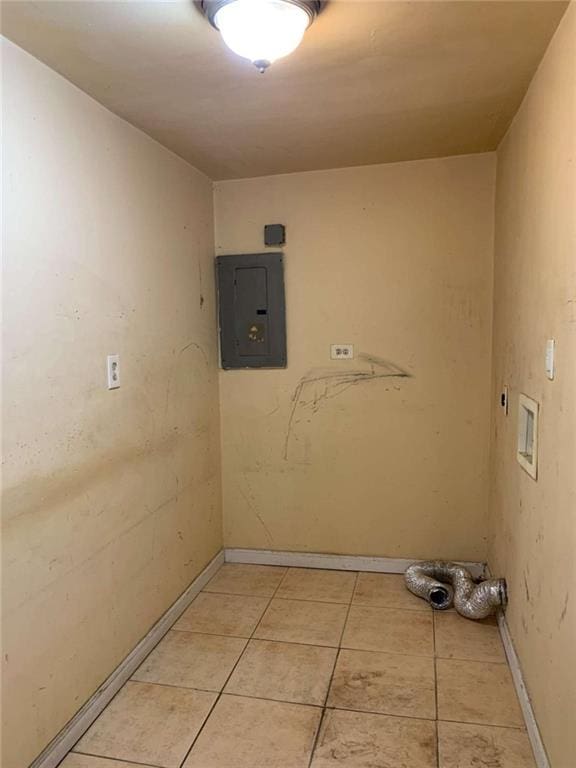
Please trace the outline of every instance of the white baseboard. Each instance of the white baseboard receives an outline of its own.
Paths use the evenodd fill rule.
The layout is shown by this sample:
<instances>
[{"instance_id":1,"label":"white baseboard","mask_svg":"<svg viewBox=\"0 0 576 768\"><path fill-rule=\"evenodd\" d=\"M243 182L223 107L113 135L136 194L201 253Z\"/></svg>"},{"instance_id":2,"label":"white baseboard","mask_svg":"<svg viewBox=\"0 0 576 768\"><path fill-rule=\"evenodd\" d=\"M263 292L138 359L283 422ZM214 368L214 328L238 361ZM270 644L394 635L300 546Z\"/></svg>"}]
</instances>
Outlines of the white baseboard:
<instances>
[{"instance_id":1,"label":"white baseboard","mask_svg":"<svg viewBox=\"0 0 576 768\"><path fill-rule=\"evenodd\" d=\"M351 555L327 554L250 549L226 548L224 552L226 562L235 563L273 565L341 570L365 571L397 574L404 573L407 567L417 561L409 559ZM457 561L468 569L475 578L483 577L485 571L485 565L481 563Z\"/></svg>"},{"instance_id":2,"label":"white baseboard","mask_svg":"<svg viewBox=\"0 0 576 768\"><path fill-rule=\"evenodd\" d=\"M224 562L224 550L220 551L163 615L69 722L33 762L29 768L55 768L59 764L124 684L132 675L141 663L165 635L171 627Z\"/></svg>"},{"instance_id":3,"label":"white baseboard","mask_svg":"<svg viewBox=\"0 0 576 768\"><path fill-rule=\"evenodd\" d=\"M498 616L498 624L507 659L512 676L516 692L523 714L528 736L530 740L537 768L551 768L546 752L523 678L520 663L513 644L504 613L500 612Z\"/></svg>"}]
</instances>

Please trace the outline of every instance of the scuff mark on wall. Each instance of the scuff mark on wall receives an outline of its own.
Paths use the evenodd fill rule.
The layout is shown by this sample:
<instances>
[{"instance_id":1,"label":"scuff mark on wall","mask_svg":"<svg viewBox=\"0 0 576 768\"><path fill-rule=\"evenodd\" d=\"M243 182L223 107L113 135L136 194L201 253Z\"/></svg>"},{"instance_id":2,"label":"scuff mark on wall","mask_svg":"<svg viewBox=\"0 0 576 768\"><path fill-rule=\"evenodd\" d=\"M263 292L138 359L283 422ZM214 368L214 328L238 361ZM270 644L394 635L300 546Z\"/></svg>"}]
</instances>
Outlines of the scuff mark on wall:
<instances>
[{"instance_id":1,"label":"scuff mark on wall","mask_svg":"<svg viewBox=\"0 0 576 768\"><path fill-rule=\"evenodd\" d=\"M276 404L274 408L270 411L265 414L268 418L269 417L275 414L280 408L280 404L278 396L276 396Z\"/></svg>"},{"instance_id":2,"label":"scuff mark on wall","mask_svg":"<svg viewBox=\"0 0 576 768\"><path fill-rule=\"evenodd\" d=\"M250 510L255 516L264 530L266 536L268 540L270 545L274 545L274 540L272 535L269 529L264 521L262 517L254 506L250 498L246 494L239 484L239 492L246 502Z\"/></svg>"},{"instance_id":3,"label":"scuff mark on wall","mask_svg":"<svg viewBox=\"0 0 576 768\"><path fill-rule=\"evenodd\" d=\"M167 416L169 407L170 395L173 379L177 370L181 356L185 352L189 349L194 348L201 352L207 367L209 366L209 362L208 357L203 347L199 344L197 342L191 341L180 349L176 355L176 361L169 375L166 389L165 408L165 417Z\"/></svg>"},{"instance_id":4,"label":"scuff mark on wall","mask_svg":"<svg viewBox=\"0 0 576 768\"><path fill-rule=\"evenodd\" d=\"M301 378L292 395L292 405L289 416L285 439L283 456L284 460L288 460L289 443L294 426L298 423L297 414L301 411L306 409L313 414L318 411L322 403L339 396L348 389L361 383L379 379L398 378L412 378L411 374L396 364L385 359L368 353L359 353L358 360L367 363L369 367L365 369L356 369L347 371L327 369L312 369ZM310 399L304 399L305 392Z\"/></svg>"},{"instance_id":5,"label":"scuff mark on wall","mask_svg":"<svg viewBox=\"0 0 576 768\"><path fill-rule=\"evenodd\" d=\"M565 598L562 611L561 612L559 620L559 626L563 622L566 616L567 612L568 604L570 595L567 591Z\"/></svg>"},{"instance_id":6,"label":"scuff mark on wall","mask_svg":"<svg viewBox=\"0 0 576 768\"><path fill-rule=\"evenodd\" d=\"M527 579L527 575L525 573L523 577L525 591L526 599L527 602L530 603L531 599L530 591L528 585Z\"/></svg>"},{"instance_id":7,"label":"scuff mark on wall","mask_svg":"<svg viewBox=\"0 0 576 768\"><path fill-rule=\"evenodd\" d=\"M203 293L203 287L202 274L201 263L199 259L198 263L199 279L199 305L202 311L205 300Z\"/></svg>"},{"instance_id":8,"label":"scuff mark on wall","mask_svg":"<svg viewBox=\"0 0 576 768\"><path fill-rule=\"evenodd\" d=\"M143 460L172 453L182 438L174 432L154 442L148 441L141 444L110 449L105 454L97 455L74 465L70 464L46 474L27 478L4 491L3 503L6 509L5 524L21 516L38 513L45 514L51 509L80 496L102 481L111 482L119 475L126 471L126 466Z\"/></svg>"}]
</instances>

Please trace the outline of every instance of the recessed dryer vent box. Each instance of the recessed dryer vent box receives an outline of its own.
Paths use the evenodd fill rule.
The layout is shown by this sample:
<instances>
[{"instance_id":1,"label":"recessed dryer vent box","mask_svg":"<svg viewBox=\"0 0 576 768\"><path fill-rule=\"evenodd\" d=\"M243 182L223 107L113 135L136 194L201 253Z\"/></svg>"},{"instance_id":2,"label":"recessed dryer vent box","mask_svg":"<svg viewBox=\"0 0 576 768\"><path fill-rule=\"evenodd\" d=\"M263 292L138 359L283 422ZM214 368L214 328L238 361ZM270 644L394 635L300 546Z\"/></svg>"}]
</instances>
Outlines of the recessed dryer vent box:
<instances>
[{"instance_id":1,"label":"recessed dryer vent box","mask_svg":"<svg viewBox=\"0 0 576 768\"><path fill-rule=\"evenodd\" d=\"M220 334L221 363L224 369L252 368L278 368L287 367L283 255L277 251L272 253L221 256L216 259Z\"/></svg>"},{"instance_id":2,"label":"recessed dryer vent box","mask_svg":"<svg viewBox=\"0 0 576 768\"><path fill-rule=\"evenodd\" d=\"M518 422L517 460L520 465L533 479L537 480L538 438L538 421L539 407L538 403L524 394L519 394Z\"/></svg>"}]
</instances>

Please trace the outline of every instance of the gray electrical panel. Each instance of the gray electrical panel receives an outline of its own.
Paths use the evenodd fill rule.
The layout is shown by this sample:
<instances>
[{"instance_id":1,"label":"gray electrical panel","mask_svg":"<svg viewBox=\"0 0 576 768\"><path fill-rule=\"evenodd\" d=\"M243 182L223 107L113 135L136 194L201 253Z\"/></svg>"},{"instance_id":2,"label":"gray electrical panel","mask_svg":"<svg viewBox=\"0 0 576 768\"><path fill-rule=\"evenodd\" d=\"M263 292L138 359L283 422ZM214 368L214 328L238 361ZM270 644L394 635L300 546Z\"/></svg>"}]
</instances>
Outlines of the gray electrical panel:
<instances>
[{"instance_id":1,"label":"gray electrical panel","mask_svg":"<svg viewBox=\"0 0 576 768\"><path fill-rule=\"evenodd\" d=\"M250 368L281 368L287 365L283 257L282 253L274 253L220 256L216 259L220 334L221 361L223 369Z\"/></svg>"}]
</instances>

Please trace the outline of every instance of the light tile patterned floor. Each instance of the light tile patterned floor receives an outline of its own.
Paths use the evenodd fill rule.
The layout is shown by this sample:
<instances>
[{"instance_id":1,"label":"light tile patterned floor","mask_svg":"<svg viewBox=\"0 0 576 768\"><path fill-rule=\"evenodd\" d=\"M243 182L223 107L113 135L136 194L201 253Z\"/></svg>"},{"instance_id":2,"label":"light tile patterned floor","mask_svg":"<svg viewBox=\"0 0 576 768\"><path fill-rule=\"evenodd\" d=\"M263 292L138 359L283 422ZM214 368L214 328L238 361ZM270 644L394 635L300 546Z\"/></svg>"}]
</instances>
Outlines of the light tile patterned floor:
<instances>
[{"instance_id":1,"label":"light tile patterned floor","mask_svg":"<svg viewBox=\"0 0 576 768\"><path fill-rule=\"evenodd\" d=\"M155 768L422 768L536 768L495 621L471 622L453 612L437 613L404 589L403 576L229 564L224 565L60 765L66 768L135 768L135 764Z\"/></svg>"}]
</instances>

